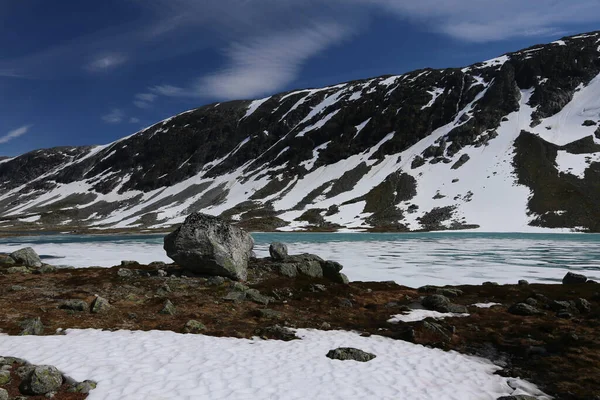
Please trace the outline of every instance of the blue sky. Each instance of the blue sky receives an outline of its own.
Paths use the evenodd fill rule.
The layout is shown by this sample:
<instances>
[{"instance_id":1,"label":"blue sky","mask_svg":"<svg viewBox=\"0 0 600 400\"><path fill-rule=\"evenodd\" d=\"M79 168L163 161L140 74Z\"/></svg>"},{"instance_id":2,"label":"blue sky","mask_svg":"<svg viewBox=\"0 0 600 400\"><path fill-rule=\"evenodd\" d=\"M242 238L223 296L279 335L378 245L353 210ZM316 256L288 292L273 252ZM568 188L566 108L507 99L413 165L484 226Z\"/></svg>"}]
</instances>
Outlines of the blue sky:
<instances>
[{"instance_id":1,"label":"blue sky","mask_svg":"<svg viewBox=\"0 0 600 400\"><path fill-rule=\"evenodd\" d=\"M535 44L550 41L565 35L600 29L600 8L597 0L445 0L203 0L0 0L0 155L12 156L40 148L65 145L105 144L174 114L212 102L237 99L251 99L295 88L314 87L386 74L397 74L424 67L454 67L466 65Z\"/></svg>"}]
</instances>

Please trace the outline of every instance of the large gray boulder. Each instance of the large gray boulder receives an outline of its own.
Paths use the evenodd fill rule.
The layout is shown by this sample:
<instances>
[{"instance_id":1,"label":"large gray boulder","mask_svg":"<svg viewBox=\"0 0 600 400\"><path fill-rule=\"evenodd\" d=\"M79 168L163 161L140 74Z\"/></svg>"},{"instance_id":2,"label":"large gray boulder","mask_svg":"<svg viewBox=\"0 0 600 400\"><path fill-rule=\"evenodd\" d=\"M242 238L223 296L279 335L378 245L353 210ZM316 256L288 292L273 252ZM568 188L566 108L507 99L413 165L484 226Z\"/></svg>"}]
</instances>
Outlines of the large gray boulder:
<instances>
[{"instance_id":1,"label":"large gray boulder","mask_svg":"<svg viewBox=\"0 0 600 400\"><path fill-rule=\"evenodd\" d=\"M165 237L164 246L168 256L183 268L195 273L208 275L228 277L235 280L245 280L247 276L247 269L248 261L252 254L254 241L248 233L240 228L231 225L220 218L198 213L194 213L187 217L184 223L175 231Z\"/></svg>"},{"instance_id":2,"label":"large gray boulder","mask_svg":"<svg viewBox=\"0 0 600 400\"><path fill-rule=\"evenodd\" d=\"M61 387L63 382L63 377L59 370L52 366L43 365L41 366L37 366L22 382L20 386L20 390L23 394L36 395L43 395L47 393L55 391Z\"/></svg>"},{"instance_id":3,"label":"large gray boulder","mask_svg":"<svg viewBox=\"0 0 600 400\"><path fill-rule=\"evenodd\" d=\"M21 264L25 266L38 268L42 266L43 264L39 256L31 247L27 247L14 252L10 254L10 257L17 263Z\"/></svg>"}]
</instances>

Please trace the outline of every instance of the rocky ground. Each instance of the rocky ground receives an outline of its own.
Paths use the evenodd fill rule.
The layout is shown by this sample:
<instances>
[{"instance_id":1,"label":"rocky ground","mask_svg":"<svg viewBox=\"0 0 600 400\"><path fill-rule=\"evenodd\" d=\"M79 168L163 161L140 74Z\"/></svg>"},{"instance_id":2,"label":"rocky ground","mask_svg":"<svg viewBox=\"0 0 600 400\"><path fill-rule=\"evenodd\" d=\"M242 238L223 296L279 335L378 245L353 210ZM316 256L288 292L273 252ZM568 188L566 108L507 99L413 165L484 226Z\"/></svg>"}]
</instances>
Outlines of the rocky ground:
<instances>
[{"instance_id":1,"label":"rocky ground","mask_svg":"<svg viewBox=\"0 0 600 400\"><path fill-rule=\"evenodd\" d=\"M592 282L550 285L520 283L513 285L486 284L478 286L408 288L392 282L333 282L311 268L320 263L315 256L306 256L290 260L250 259L247 282L242 283L219 277L204 277L192 274L173 264L154 263L148 266L126 261L112 268L56 269L48 266L22 267L0 256L0 332L11 335L28 334L55 335L68 328L90 328L112 330L169 330L184 333L247 338L258 336L271 339L292 340L296 337L289 328L303 328L356 330L366 335L377 334L424 345L486 357L503 367L501 374L527 379L558 399L599 399L600 393L600 286ZM469 317L391 323L391 316L423 308L443 312L469 313ZM80 399L72 393L58 391L55 399ZM473 303L500 303L490 308L478 308ZM12 396L15 386L15 381L7 387Z\"/></svg>"}]
</instances>

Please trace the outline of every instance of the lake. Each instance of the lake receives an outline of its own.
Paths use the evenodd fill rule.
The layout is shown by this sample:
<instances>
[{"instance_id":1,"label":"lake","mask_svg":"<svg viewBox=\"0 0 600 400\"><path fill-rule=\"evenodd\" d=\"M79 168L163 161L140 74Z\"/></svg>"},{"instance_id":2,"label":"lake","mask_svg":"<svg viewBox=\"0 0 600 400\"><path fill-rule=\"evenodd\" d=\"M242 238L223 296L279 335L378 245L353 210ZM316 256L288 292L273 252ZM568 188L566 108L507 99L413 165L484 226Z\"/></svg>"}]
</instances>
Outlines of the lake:
<instances>
[{"instance_id":1,"label":"lake","mask_svg":"<svg viewBox=\"0 0 600 400\"><path fill-rule=\"evenodd\" d=\"M520 279L543 283L559 282L568 270L585 274L591 279L600 280L600 234L542 234L443 232L437 233L381 234L361 233L253 233L256 242L255 251L260 256L268 256L268 244L277 240L286 243L291 253L311 252L324 258L338 261L344 265L344 272L353 280L395 281L403 285L416 287L427 284L438 285L478 284L487 281L493 281L501 283L515 283ZM31 246L51 264L81 267L99 266L106 267L120 264L120 260L135 260L145 264L154 261L170 261L162 248L163 235L44 235L27 237L0 238L0 252L11 252L22 247Z\"/></svg>"}]
</instances>

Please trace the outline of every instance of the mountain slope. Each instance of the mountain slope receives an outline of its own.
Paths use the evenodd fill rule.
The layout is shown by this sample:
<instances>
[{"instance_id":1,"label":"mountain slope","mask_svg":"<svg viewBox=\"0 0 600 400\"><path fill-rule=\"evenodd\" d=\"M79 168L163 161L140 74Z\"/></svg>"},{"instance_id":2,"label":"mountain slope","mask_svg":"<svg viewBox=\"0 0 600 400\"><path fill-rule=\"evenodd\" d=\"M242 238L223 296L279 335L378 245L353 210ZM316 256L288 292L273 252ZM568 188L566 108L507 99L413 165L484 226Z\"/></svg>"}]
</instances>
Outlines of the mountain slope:
<instances>
[{"instance_id":1,"label":"mountain slope","mask_svg":"<svg viewBox=\"0 0 600 400\"><path fill-rule=\"evenodd\" d=\"M524 231L542 227L600 231L600 74L600 31L541 45L461 69L421 70L402 75L350 82L324 88L293 91L254 101L236 101L205 106L176 116L106 146L59 148L35 151L15 158L0 160L0 227L125 228L165 227L181 222L189 212L200 211L229 218L251 229L368 228L383 230L428 230L474 228L489 231Z\"/></svg>"}]
</instances>

